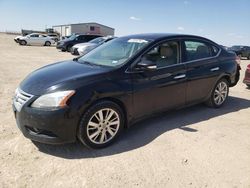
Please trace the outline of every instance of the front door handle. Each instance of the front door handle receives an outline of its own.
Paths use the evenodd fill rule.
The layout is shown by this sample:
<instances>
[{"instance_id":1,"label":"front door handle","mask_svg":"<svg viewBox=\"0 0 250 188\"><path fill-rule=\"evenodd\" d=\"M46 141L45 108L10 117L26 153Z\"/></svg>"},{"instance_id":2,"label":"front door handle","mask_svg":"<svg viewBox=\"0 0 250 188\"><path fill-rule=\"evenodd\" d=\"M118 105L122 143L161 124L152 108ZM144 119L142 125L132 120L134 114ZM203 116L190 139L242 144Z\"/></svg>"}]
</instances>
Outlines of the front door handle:
<instances>
[{"instance_id":1,"label":"front door handle","mask_svg":"<svg viewBox=\"0 0 250 188\"><path fill-rule=\"evenodd\" d=\"M217 67L213 67L215 68L211 68L210 71L215 72L213 71L217 71L221 68Z\"/></svg>"},{"instance_id":2,"label":"front door handle","mask_svg":"<svg viewBox=\"0 0 250 188\"><path fill-rule=\"evenodd\" d=\"M182 75L175 76L174 79L179 79L187 77L186 76L186 74L180 74Z\"/></svg>"}]
</instances>

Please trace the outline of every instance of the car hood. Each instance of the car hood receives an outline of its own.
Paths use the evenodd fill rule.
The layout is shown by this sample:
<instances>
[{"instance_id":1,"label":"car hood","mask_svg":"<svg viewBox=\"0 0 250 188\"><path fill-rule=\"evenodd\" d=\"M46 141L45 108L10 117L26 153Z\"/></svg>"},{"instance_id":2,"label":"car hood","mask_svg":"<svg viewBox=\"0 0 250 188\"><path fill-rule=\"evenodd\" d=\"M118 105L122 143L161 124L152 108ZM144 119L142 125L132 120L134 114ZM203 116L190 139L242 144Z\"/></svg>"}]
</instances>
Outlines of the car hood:
<instances>
[{"instance_id":1,"label":"car hood","mask_svg":"<svg viewBox=\"0 0 250 188\"><path fill-rule=\"evenodd\" d=\"M27 39L27 37L25 36L20 36L19 39Z\"/></svg>"},{"instance_id":2,"label":"car hood","mask_svg":"<svg viewBox=\"0 0 250 188\"><path fill-rule=\"evenodd\" d=\"M76 61L64 61L58 63L52 64L39 69L35 71L30 74L22 81L20 85L20 89L27 93L34 95L41 95L45 93L52 92L56 90L65 83L69 83L67 82L73 83L73 82L81 80L81 84L85 84L83 83L88 81L91 76L107 72L109 68L102 67L80 63Z\"/></svg>"},{"instance_id":3,"label":"car hood","mask_svg":"<svg viewBox=\"0 0 250 188\"><path fill-rule=\"evenodd\" d=\"M78 44L77 44L73 46L74 48L85 47L96 45L93 43L80 43Z\"/></svg>"},{"instance_id":4,"label":"car hood","mask_svg":"<svg viewBox=\"0 0 250 188\"><path fill-rule=\"evenodd\" d=\"M20 38L24 36L16 36L15 39L19 39Z\"/></svg>"}]
</instances>

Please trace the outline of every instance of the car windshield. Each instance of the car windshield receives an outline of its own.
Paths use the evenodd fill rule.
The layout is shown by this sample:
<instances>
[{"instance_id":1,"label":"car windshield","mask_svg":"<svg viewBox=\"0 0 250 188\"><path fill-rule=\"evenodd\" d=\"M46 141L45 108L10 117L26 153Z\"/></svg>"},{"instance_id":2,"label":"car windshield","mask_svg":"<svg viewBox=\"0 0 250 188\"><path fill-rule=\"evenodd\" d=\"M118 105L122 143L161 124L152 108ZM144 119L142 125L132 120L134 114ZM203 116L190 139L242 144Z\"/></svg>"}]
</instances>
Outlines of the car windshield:
<instances>
[{"instance_id":1,"label":"car windshield","mask_svg":"<svg viewBox=\"0 0 250 188\"><path fill-rule=\"evenodd\" d=\"M78 35L73 35L75 34L71 35L68 39L70 40L74 40Z\"/></svg>"},{"instance_id":2,"label":"car windshield","mask_svg":"<svg viewBox=\"0 0 250 188\"><path fill-rule=\"evenodd\" d=\"M88 42L92 43L97 44L98 44L104 41L106 39L103 37L99 37L94 39Z\"/></svg>"},{"instance_id":3,"label":"car windshield","mask_svg":"<svg viewBox=\"0 0 250 188\"><path fill-rule=\"evenodd\" d=\"M118 66L124 63L138 51L149 43L149 41L142 39L136 39L130 38L132 39L124 38L118 38L106 43L95 49L83 56L78 59L78 61L84 63L84 62L103 66L108 66L113 67Z\"/></svg>"}]
</instances>

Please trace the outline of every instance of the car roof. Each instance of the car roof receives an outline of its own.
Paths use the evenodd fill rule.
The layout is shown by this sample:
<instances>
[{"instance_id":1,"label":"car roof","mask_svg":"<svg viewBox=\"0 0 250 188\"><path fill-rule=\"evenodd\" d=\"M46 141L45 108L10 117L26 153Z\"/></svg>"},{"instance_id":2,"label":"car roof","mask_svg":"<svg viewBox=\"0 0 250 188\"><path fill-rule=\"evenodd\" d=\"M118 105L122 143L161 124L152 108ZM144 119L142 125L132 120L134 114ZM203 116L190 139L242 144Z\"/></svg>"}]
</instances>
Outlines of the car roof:
<instances>
[{"instance_id":1,"label":"car roof","mask_svg":"<svg viewBox=\"0 0 250 188\"><path fill-rule=\"evenodd\" d=\"M166 38L174 38L179 37L183 38L187 37L190 38L194 38L204 40L210 41L210 42L214 43L214 42L206 38L200 36L184 34L172 33L147 33L143 34L138 34L130 35L122 37L119 38L134 38L138 39L153 40L160 40Z\"/></svg>"}]
</instances>

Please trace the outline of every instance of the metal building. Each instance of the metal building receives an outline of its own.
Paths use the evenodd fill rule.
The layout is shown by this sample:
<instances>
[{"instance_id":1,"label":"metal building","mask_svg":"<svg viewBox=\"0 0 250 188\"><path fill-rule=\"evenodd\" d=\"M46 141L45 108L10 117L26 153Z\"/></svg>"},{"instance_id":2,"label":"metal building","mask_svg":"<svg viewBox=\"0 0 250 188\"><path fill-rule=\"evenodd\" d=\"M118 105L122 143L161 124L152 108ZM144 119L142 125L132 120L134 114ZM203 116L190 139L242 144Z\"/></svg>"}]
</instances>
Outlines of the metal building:
<instances>
[{"instance_id":1,"label":"metal building","mask_svg":"<svg viewBox=\"0 0 250 188\"><path fill-rule=\"evenodd\" d=\"M105 36L109 35L113 36L115 31L115 29L98 23L92 22L88 23L86 23L70 24L60 25L52 26L53 30L58 33L63 37L64 36L68 36L74 33L89 34L97 34Z\"/></svg>"}]
</instances>

